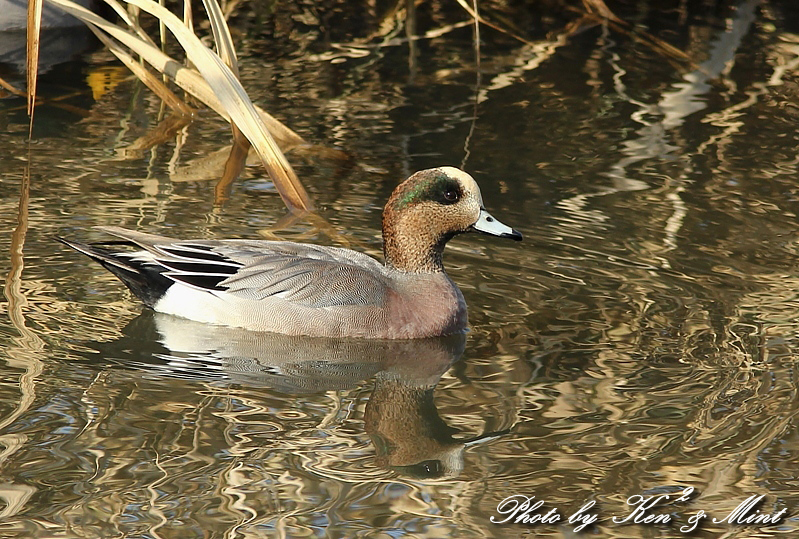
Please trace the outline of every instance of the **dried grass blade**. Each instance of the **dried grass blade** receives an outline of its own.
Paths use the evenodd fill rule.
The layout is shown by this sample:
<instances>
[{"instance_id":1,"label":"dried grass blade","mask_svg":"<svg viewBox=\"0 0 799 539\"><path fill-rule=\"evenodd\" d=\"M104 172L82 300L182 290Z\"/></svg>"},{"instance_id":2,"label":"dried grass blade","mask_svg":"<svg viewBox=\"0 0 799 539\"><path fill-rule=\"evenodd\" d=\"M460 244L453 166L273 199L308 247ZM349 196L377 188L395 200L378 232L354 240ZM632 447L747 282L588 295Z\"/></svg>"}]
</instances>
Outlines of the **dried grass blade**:
<instances>
[{"instance_id":1,"label":"dried grass blade","mask_svg":"<svg viewBox=\"0 0 799 539\"><path fill-rule=\"evenodd\" d=\"M231 152L225 165L223 174L215 188L215 205L220 206L229 199L233 182L239 177L244 169L251 144L244 134L238 129L235 123L231 123L233 142ZM226 21L217 0L202 0L210 22L216 45L217 53L238 80L239 76L238 63L234 45Z\"/></svg>"},{"instance_id":2,"label":"dried grass blade","mask_svg":"<svg viewBox=\"0 0 799 539\"><path fill-rule=\"evenodd\" d=\"M237 58L231 35L223 13L217 1L215 0L202 0L208 15L217 49L217 53L228 66L238 79L239 74Z\"/></svg>"},{"instance_id":3,"label":"dried grass blade","mask_svg":"<svg viewBox=\"0 0 799 539\"><path fill-rule=\"evenodd\" d=\"M87 24L105 32L140 56L157 71L168 76L185 91L212 109L225 119L231 121L230 116L207 82L201 75L192 69L185 67L179 62L165 54L148 39L118 26L69 0L46 0L51 4L55 5ZM256 110L274 138L280 142L280 146L284 151L307 143L299 135L264 111L256 106ZM114 4L113 0L105 0L110 4Z\"/></svg>"},{"instance_id":4,"label":"dried grass blade","mask_svg":"<svg viewBox=\"0 0 799 539\"><path fill-rule=\"evenodd\" d=\"M29 137L32 133L33 121L33 116L35 105L37 78L38 72L41 20L42 14L43 0L29 0L27 14L27 110L30 118Z\"/></svg>"},{"instance_id":5,"label":"dried grass blade","mask_svg":"<svg viewBox=\"0 0 799 539\"><path fill-rule=\"evenodd\" d=\"M277 145L248 96L236 77L220 58L209 49L172 13L150 0L127 0L129 4L136 6L161 20L170 30L184 49L189 58L212 88L232 120L251 142L261 157L265 168L272 178L285 204L292 210L313 210L313 205L307 193Z\"/></svg>"},{"instance_id":6,"label":"dried grass blade","mask_svg":"<svg viewBox=\"0 0 799 539\"><path fill-rule=\"evenodd\" d=\"M254 146L287 207L292 210L310 211L314 208L310 198L272 136L266 123L277 121L255 108L236 77L218 56L206 47L175 15L150 0L129 0L127 4L141 9L162 20L183 47L190 61L196 66L200 73L187 69L138 36L117 26L68 0L47 0L84 21L96 26L129 47L159 71L171 77L182 87L194 95L202 94L206 103L237 126Z\"/></svg>"},{"instance_id":7,"label":"dried grass blade","mask_svg":"<svg viewBox=\"0 0 799 539\"><path fill-rule=\"evenodd\" d=\"M116 14L125 24L131 28L141 30L141 27L137 25L131 17L129 13L125 10L123 6L114 0L106 0L106 4L110 6ZM142 36L147 35L142 31L138 33Z\"/></svg>"},{"instance_id":8,"label":"dried grass blade","mask_svg":"<svg viewBox=\"0 0 799 539\"><path fill-rule=\"evenodd\" d=\"M162 50L166 50L166 46L167 34L166 28L163 22L159 20L159 36L161 48ZM162 7L166 6L164 0L158 0L158 4Z\"/></svg>"},{"instance_id":9,"label":"dried grass blade","mask_svg":"<svg viewBox=\"0 0 799 539\"><path fill-rule=\"evenodd\" d=\"M183 2L183 21L186 26L190 31L194 32L193 19L193 13L191 1L188 0Z\"/></svg>"}]
</instances>

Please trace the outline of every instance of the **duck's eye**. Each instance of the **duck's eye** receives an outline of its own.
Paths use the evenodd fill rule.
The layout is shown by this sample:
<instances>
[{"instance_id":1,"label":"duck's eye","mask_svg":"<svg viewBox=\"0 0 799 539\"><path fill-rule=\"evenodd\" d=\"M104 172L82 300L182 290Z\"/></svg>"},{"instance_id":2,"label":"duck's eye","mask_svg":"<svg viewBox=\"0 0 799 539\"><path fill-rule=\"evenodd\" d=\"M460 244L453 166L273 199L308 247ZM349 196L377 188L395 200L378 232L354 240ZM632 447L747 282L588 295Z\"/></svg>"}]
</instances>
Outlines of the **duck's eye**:
<instances>
[{"instance_id":1,"label":"duck's eye","mask_svg":"<svg viewBox=\"0 0 799 539\"><path fill-rule=\"evenodd\" d=\"M455 202L459 199L460 195L458 191L454 189L447 189L444 193L444 199L448 202Z\"/></svg>"}]
</instances>

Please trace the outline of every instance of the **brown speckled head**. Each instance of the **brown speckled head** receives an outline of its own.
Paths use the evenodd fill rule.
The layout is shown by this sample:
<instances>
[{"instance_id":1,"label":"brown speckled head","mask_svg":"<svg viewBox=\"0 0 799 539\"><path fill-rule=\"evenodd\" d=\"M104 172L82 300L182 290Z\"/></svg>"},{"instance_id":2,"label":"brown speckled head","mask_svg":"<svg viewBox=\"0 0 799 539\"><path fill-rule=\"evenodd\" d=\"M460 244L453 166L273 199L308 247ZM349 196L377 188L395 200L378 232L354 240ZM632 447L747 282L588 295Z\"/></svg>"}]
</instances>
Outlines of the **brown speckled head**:
<instances>
[{"instance_id":1,"label":"brown speckled head","mask_svg":"<svg viewBox=\"0 0 799 539\"><path fill-rule=\"evenodd\" d=\"M407 272L443 272L441 256L446 242L457 234L467 231L477 222L481 214L482 198L478 185L470 175L454 167L440 167L415 173L397 187L386 204L383 215L383 236L386 265Z\"/></svg>"}]
</instances>

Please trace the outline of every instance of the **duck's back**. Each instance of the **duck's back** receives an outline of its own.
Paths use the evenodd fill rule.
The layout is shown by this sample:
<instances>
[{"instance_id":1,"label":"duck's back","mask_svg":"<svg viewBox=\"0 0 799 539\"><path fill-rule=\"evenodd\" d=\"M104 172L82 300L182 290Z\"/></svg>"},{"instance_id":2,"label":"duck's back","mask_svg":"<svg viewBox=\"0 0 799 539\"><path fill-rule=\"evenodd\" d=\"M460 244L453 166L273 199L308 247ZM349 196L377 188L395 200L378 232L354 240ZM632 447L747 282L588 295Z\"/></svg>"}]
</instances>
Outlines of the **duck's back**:
<instances>
[{"instance_id":1,"label":"duck's back","mask_svg":"<svg viewBox=\"0 0 799 539\"><path fill-rule=\"evenodd\" d=\"M410 274L389 269L367 255L352 250L287 242L227 240L209 245L214 252L241 265L213 287L197 287L179 279L193 279L186 274L174 275L178 280L153 307L158 311L212 323L287 334L335 337L395 338L416 338L463 332L467 324L465 303L459 290L445 274Z\"/></svg>"},{"instance_id":2,"label":"duck's back","mask_svg":"<svg viewBox=\"0 0 799 539\"><path fill-rule=\"evenodd\" d=\"M382 338L417 338L460 332L466 328L466 310L462 295L445 273L411 274L388 268L365 254L346 249L289 242L258 240L201 240L179 241L113 227L102 227L106 231L142 248L137 251L115 251L69 242L72 246L93 257L114 273L137 295L155 310L202 322L295 335Z\"/></svg>"}]
</instances>

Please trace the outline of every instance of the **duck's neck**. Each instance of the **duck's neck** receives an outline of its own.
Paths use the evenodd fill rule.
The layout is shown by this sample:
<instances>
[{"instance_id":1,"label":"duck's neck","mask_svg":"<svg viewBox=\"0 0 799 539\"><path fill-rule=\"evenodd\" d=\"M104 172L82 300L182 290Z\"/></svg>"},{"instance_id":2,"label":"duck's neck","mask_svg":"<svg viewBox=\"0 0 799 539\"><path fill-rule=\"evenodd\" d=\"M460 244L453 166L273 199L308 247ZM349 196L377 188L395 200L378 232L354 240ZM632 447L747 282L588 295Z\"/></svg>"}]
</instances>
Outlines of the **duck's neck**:
<instances>
[{"instance_id":1,"label":"duck's neck","mask_svg":"<svg viewBox=\"0 0 799 539\"><path fill-rule=\"evenodd\" d=\"M436 235L426 226L409 226L401 220L399 222L387 223L384 219L383 228L383 248L386 266L400 271L412 273L437 273L444 272L442 260L443 250L450 237L443 237Z\"/></svg>"}]
</instances>

